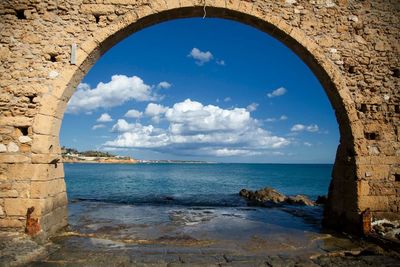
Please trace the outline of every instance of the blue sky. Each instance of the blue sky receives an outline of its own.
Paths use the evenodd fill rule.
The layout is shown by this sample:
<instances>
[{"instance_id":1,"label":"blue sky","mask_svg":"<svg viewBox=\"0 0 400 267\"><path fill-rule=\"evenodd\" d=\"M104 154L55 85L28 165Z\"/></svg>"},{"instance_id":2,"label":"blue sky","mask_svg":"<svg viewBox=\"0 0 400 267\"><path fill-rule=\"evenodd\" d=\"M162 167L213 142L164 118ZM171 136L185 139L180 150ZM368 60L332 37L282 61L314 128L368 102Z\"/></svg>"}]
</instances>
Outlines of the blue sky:
<instances>
[{"instance_id":1,"label":"blue sky","mask_svg":"<svg viewBox=\"0 0 400 267\"><path fill-rule=\"evenodd\" d=\"M90 70L71 99L63 120L60 136L61 145L82 150L94 149L110 151L115 154L126 155L141 159L186 159L225 162L308 163L333 163L339 138L338 127L333 110L323 89L313 73L290 49L268 35L254 28L230 20L198 18L175 20L155 25L133 34L109 50Z\"/></svg>"}]
</instances>

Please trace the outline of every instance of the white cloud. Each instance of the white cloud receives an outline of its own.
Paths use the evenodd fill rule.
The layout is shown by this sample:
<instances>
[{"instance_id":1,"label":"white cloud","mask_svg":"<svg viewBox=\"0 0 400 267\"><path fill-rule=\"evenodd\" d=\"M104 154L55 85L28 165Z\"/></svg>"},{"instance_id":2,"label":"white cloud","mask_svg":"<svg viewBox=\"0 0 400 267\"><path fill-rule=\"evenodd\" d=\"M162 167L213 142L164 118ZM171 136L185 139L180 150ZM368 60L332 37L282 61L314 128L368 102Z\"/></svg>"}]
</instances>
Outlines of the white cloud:
<instances>
[{"instance_id":1,"label":"white cloud","mask_svg":"<svg viewBox=\"0 0 400 267\"><path fill-rule=\"evenodd\" d=\"M210 153L212 155L220 157L233 156L246 156L257 155L262 154L262 153L255 151L248 150L244 149L236 149L223 148L219 149L211 150Z\"/></svg>"},{"instance_id":2,"label":"white cloud","mask_svg":"<svg viewBox=\"0 0 400 267\"><path fill-rule=\"evenodd\" d=\"M231 97L225 97L224 100L224 102L230 102L232 100Z\"/></svg>"},{"instance_id":3,"label":"white cloud","mask_svg":"<svg viewBox=\"0 0 400 267\"><path fill-rule=\"evenodd\" d=\"M258 108L259 104L254 102L252 103L249 105L248 105L246 109L250 112L252 112L256 110Z\"/></svg>"},{"instance_id":4,"label":"white cloud","mask_svg":"<svg viewBox=\"0 0 400 267\"><path fill-rule=\"evenodd\" d=\"M306 126L301 124L296 124L292 126L291 131L294 132L304 131L306 128Z\"/></svg>"},{"instance_id":5,"label":"white cloud","mask_svg":"<svg viewBox=\"0 0 400 267\"><path fill-rule=\"evenodd\" d=\"M265 119L266 122L275 122L279 120L281 121L286 120L289 118L285 115L281 115L279 118L275 118L275 117Z\"/></svg>"},{"instance_id":6,"label":"white cloud","mask_svg":"<svg viewBox=\"0 0 400 267\"><path fill-rule=\"evenodd\" d=\"M113 127L112 130L119 133L118 138L107 142L103 145L107 147L132 148L146 148L158 151L172 151L177 154L203 155L226 156L238 156L262 154L271 149L277 149L286 146L291 143L288 139L273 135L269 132L259 127L259 123L255 119L251 118L249 111L243 108L225 109L212 105L204 105L199 102L188 99L175 104L171 107L165 107L157 104L151 103L147 106L145 114L151 117L163 118L169 125L166 129L158 128L151 125L143 125L139 123L129 123L121 118Z\"/></svg>"},{"instance_id":7,"label":"white cloud","mask_svg":"<svg viewBox=\"0 0 400 267\"><path fill-rule=\"evenodd\" d=\"M112 117L107 113L103 113L97 120L97 122L109 122L113 121Z\"/></svg>"},{"instance_id":8,"label":"white cloud","mask_svg":"<svg viewBox=\"0 0 400 267\"><path fill-rule=\"evenodd\" d=\"M226 64L224 60L217 60L216 62L218 65L225 66Z\"/></svg>"},{"instance_id":9,"label":"white cloud","mask_svg":"<svg viewBox=\"0 0 400 267\"><path fill-rule=\"evenodd\" d=\"M306 142L302 143L306 146L311 147L312 145L312 144L308 142Z\"/></svg>"},{"instance_id":10,"label":"white cloud","mask_svg":"<svg viewBox=\"0 0 400 267\"><path fill-rule=\"evenodd\" d=\"M319 129L318 125L315 124L307 126L307 131L312 132L318 132L319 130Z\"/></svg>"},{"instance_id":11,"label":"white cloud","mask_svg":"<svg viewBox=\"0 0 400 267\"><path fill-rule=\"evenodd\" d=\"M318 125L314 124L308 125L308 126L301 124L296 124L292 126L291 131L294 132L300 132L304 131L313 132L318 132L319 130L319 129Z\"/></svg>"},{"instance_id":12,"label":"white cloud","mask_svg":"<svg viewBox=\"0 0 400 267\"><path fill-rule=\"evenodd\" d=\"M196 60L196 64L200 66L203 65L213 59L213 56L211 52L209 51L203 52L201 51L197 48L193 48L188 56L189 57L191 57Z\"/></svg>"},{"instance_id":13,"label":"white cloud","mask_svg":"<svg viewBox=\"0 0 400 267\"><path fill-rule=\"evenodd\" d=\"M144 114L152 119L155 123L159 123L160 120L162 115L166 112L168 108L163 106L159 104L151 103L149 103L146 108Z\"/></svg>"},{"instance_id":14,"label":"white cloud","mask_svg":"<svg viewBox=\"0 0 400 267\"><path fill-rule=\"evenodd\" d=\"M105 128L107 126L103 124L97 124L93 126L92 129L92 130L96 130L101 128Z\"/></svg>"},{"instance_id":15,"label":"white cloud","mask_svg":"<svg viewBox=\"0 0 400 267\"><path fill-rule=\"evenodd\" d=\"M285 94L286 94L287 90L283 87L281 87L275 90L270 93L269 93L266 95L270 98L281 96Z\"/></svg>"},{"instance_id":16,"label":"white cloud","mask_svg":"<svg viewBox=\"0 0 400 267\"><path fill-rule=\"evenodd\" d=\"M95 88L90 88L89 84L83 83L79 84L76 91L71 98L68 104L67 111L69 113L77 113L81 111L88 111L100 108L108 108L118 106L128 101L134 100L139 101L155 101L159 97L152 92L152 87L144 83L142 79L136 76L129 77L124 75L113 75L108 83L99 82Z\"/></svg>"},{"instance_id":17,"label":"white cloud","mask_svg":"<svg viewBox=\"0 0 400 267\"><path fill-rule=\"evenodd\" d=\"M158 90L159 89L169 89L172 85L169 83L165 81L163 81L161 82L157 85Z\"/></svg>"},{"instance_id":18,"label":"white cloud","mask_svg":"<svg viewBox=\"0 0 400 267\"><path fill-rule=\"evenodd\" d=\"M285 115L281 115L279 119L282 120L286 120L289 118Z\"/></svg>"},{"instance_id":19,"label":"white cloud","mask_svg":"<svg viewBox=\"0 0 400 267\"><path fill-rule=\"evenodd\" d=\"M133 109L130 110L129 110L125 113L124 117L133 118L140 118L143 114L143 113L137 110Z\"/></svg>"}]
</instances>

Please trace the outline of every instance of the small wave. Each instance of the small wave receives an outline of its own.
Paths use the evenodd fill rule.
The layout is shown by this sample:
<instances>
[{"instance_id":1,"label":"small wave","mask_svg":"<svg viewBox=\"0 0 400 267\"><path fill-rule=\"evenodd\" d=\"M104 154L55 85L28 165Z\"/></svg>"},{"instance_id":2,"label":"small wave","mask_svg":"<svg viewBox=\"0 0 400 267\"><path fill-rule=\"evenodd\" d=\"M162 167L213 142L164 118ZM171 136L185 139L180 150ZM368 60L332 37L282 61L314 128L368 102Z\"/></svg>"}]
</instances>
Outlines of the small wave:
<instances>
[{"instance_id":1,"label":"small wave","mask_svg":"<svg viewBox=\"0 0 400 267\"><path fill-rule=\"evenodd\" d=\"M236 194L230 195L217 195L207 195L185 196L175 196L165 195L146 197L116 197L96 198L76 197L70 200L72 202L80 201L97 202L117 204L130 205L148 205L161 206L165 205L170 206L202 207L246 207L247 205L246 201Z\"/></svg>"}]
</instances>

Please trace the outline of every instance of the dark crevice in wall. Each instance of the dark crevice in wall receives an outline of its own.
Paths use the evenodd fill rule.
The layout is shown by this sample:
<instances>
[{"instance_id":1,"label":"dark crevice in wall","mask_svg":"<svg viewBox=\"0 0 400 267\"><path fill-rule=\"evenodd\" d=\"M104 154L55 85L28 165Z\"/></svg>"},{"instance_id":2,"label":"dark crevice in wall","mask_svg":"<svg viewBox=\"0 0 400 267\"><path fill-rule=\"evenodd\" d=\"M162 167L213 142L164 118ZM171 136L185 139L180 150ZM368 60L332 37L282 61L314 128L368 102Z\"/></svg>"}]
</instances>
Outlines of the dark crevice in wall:
<instances>
[{"instance_id":1,"label":"dark crevice in wall","mask_svg":"<svg viewBox=\"0 0 400 267\"><path fill-rule=\"evenodd\" d=\"M24 10L16 10L15 13L16 11L16 15L18 19L22 20L27 19L25 15Z\"/></svg>"}]
</instances>

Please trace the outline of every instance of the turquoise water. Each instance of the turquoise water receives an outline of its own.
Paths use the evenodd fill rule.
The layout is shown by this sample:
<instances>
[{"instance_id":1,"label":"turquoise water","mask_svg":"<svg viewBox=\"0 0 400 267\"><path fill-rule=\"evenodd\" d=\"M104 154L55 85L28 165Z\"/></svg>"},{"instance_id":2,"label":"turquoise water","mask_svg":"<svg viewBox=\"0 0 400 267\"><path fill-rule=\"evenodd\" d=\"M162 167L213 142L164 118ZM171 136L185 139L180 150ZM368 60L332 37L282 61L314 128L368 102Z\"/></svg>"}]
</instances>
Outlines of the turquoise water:
<instances>
[{"instance_id":1,"label":"turquoise water","mask_svg":"<svg viewBox=\"0 0 400 267\"><path fill-rule=\"evenodd\" d=\"M333 165L326 164L184 164L65 164L65 171L68 195L70 200L88 200L113 203L153 205L215 206L235 207L247 205L237 194L243 188L255 190L268 186L272 187L285 194L305 194L314 199L319 195L327 195Z\"/></svg>"}]
</instances>

